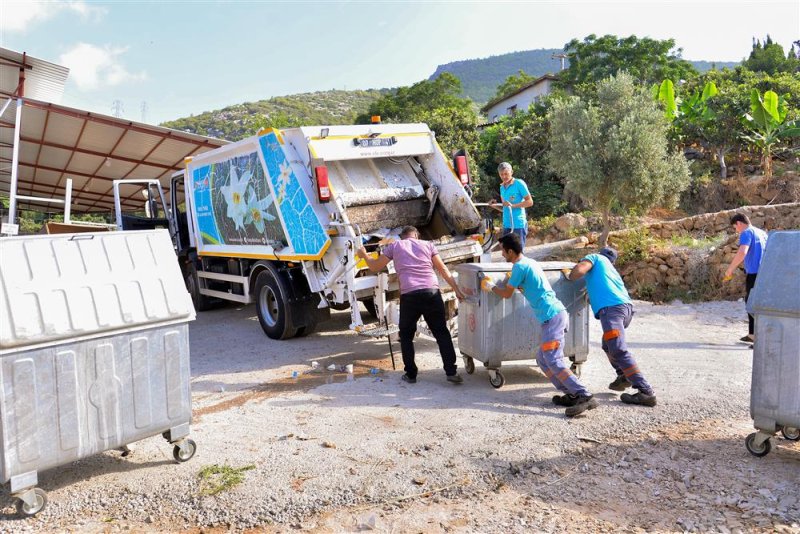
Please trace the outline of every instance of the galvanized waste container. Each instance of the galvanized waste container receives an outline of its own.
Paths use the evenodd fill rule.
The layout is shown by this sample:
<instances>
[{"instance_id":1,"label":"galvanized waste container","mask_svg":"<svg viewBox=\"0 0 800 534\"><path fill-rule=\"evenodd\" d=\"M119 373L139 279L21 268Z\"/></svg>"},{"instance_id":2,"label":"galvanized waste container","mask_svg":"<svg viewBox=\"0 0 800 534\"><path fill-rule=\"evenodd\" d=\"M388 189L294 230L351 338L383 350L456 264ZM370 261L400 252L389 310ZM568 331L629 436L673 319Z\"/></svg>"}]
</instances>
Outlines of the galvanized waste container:
<instances>
[{"instance_id":1,"label":"galvanized waste container","mask_svg":"<svg viewBox=\"0 0 800 534\"><path fill-rule=\"evenodd\" d=\"M39 472L111 449L122 448L135 441L161 433L174 446L173 454L177 461L187 461L195 452L195 443L188 438L191 414L188 323L195 315L167 230L12 237L0 239L0 466L0 482L9 482L20 515L36 515L46 505L46 494L37 486Z\"/></svg>"},{"instance_id":2,"label":"galvanized waste container","mask_svg":"<svg viewBox=\"0 0 800 534\"><path fill-rule=\"evenodd\" d=\"M770 438L780 430L787 439L800 441L800 359L800 231L779 231L770 233L754 287L751 291L747 304L747 310L755 319L750 411L757 432L749 435L746 441L747 450L757 456L765 456L771 449Z\"/></svg>"},{"instance_id":3,"label":"galvanized waste container","mask_svg":"<svg viewBox=\"0 0 800 534\"><path fill-rule=\"evenodd\" d=\"M503 299L493 293L484 292L480 288L480 280L485 276L497 284L506 282L513 264L502 262L461 264L456 267L459 285L472 291L473 295L460 303L458 317L459 347L467 373L473 373L475 369L474 360L482 361L489 373L490 383L496 388L502 387L506 380L499 369L504 361L534 360L541 342L540 327L527 300L519 291L508 299ZM562 262L539 262L556 294L569 313L569 329L566 335L564 353L572 362L572 370L580 375L580 365L586 361L589 352L588 341L590 312L584 279L573 282L566 279L560 269L573 267L574 263Z\"/></svg>"}]
</instances>

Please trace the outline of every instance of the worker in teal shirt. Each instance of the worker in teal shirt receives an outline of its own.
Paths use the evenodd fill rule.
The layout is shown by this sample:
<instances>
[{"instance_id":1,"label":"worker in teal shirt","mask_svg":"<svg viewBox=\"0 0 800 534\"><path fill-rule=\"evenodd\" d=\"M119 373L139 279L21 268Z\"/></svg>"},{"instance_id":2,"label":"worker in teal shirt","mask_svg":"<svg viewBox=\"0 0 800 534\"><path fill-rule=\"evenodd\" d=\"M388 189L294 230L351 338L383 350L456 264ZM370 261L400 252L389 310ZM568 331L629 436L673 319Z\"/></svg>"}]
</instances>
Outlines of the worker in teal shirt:
<instances>
[{"instance_id":1,"label":"worker in teal shirt","mask_svg":"<svg viewBox=\"0 0 800 534\"><path fill-rule=\"evenodd\" d=\"M606 246L596 254L588 254L571 270L565 269L564 274L570 280L577 280L585 276L587 291L594 316L601 321L603 332L602 347L618 376L609 386L610 390L623 391L632 386L639 391L635 394L622 393L621 400L625 403L652 407L656 405L656 397L653 389L643 376L633 356L628 350L625 339L625 332L632 320L634 312L633 305L622 279L614 265L618 255L615 249Z\"/></svg>"},{"instance_id":2,"label":"worker in teal shirt","mask_svg":"<svg viewBox=\"0 0 800 534\"><path fill-rule=\"evenodd\" d=\"M502 235L513 233L519 235L524 249L527 233L527 221L525 208L533 206L532 198L526 183L522 180L513 178L513 168L508 162L502 162L497 168L501 179L500 194L502 202L502 208L493 198L489 204L495 210L502 211Z\"/></svg>"},{"instance_id":3,"label":"worker in teal shirt","mask_svg":"<svg viewBox=\"0 0 800 534\"><path fill-rule=\"evenodd\" d=\"M503 298L510 298L518 288L528 301L541 328L541 343L536 357L538 365L551 382L564 395L555 395L552 399L553 404L566 407L565 415L572 417L597 407L598 403L565 362L563 349L569 321L569 316L563 304L558 300L545 274L537 262L522 255L522 245L518 235L513 232L502 236L499 240L504 258L513 264L511 275L505 286L497 287L488 277L481 280L481 288L485 291L494 293Z\"/></svg>"}]
</instances>

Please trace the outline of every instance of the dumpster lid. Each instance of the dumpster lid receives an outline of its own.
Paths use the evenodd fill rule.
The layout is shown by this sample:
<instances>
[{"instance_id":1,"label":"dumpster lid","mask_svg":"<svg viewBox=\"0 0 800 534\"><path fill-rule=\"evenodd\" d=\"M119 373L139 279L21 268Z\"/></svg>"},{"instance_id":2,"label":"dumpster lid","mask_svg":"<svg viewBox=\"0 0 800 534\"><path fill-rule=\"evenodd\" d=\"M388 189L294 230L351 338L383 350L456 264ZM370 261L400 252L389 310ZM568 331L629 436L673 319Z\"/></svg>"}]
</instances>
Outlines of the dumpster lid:
<instances>
[{"instance_id":1,"label":"dumpster lid","mask_svg":"<svg viewBox=\"0 0 800 534\"><path fill-rule=\"evenodd\" d=\"M0 240L0 354L60 340L95 337L117 331L138 329L194 319L194 312L167 229L142 231L108 232L9 237Z\"/></svg>"},{"instance_id":2,"label":"dumpster lid","mask_svg":"<svg viewBox=\"0 0 800 534\"><path fill-rule=\"evenodd\" d=\"M800 317L800 252L800 231L776 231L769 234L766 249L758 273L755 285L750 294L747 304L747 311L752 314L765 313L775 313Z\"/></svg>"},{"instance_id":3,"label":"dumpster lid","mask_svg":"<svg viewBox=\"0 0 800 534\"><path fill-rule=\"evenodd\" d=\"M463 270L479 272L508 272L512 269L513 264L509 262L493 262L491 263L479 263L459 264L457 267L458 270ZM556 261L542 261L534 260L545 272L550 271L559 271L566 268L573 268L576 264L572 262Z\"/></svg>"}]
</instances>

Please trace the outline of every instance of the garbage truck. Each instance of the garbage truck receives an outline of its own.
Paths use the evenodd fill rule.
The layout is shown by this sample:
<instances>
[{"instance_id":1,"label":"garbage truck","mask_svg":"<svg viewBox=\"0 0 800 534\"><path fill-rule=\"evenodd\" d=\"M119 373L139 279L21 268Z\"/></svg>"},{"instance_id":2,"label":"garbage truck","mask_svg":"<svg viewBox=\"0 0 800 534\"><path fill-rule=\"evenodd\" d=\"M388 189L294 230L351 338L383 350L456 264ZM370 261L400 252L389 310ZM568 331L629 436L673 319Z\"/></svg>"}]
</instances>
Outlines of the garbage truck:
<instances>
[{"instance_id":1,"label":"garbage truck","mask_svg":"<svg viewBox=\"0 0 800 534\"><path fill-rule=\"evenodd\" d=\"M375 274L354 254L362 244L376 256L382 246L398 238L403 226L417 226L422 238L434 242L444 263L450 266L477 261L491 242L491 232L470 199L468 166L463 152L449 159L441 150L432 131L424 124L370 124L266 129L256 135L186 159L185 170L172 176L169 208L157 218L123 214L117 209L118 226L123 229L157 226L170 229L187 286L197 310L206 310L218 299L256 305L259 322L267 336L276 340L308 335L330 316L330 310L350 310L350 328L364 335L387 336L399 319L399 285L391 264L386 272ZM457 300L446 283L441 284L452 326L456 325ZM120 188L130 180L115 182L114 191L118 199ZM365 324L359 302L371 318Z\"/></svg>"}]
</instances>

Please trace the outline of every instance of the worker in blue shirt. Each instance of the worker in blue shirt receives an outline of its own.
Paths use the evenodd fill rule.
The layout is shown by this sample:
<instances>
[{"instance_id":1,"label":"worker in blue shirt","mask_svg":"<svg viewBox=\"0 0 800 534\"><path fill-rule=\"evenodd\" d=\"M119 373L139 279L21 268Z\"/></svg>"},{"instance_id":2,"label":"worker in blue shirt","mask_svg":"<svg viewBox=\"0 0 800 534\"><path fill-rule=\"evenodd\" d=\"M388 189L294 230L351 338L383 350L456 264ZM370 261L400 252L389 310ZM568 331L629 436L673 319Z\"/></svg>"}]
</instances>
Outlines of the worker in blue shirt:
<instances>
[{"instance_id":1,"label":"worker in blue shirt","mask_svg":"<svg viewBox=\"0 0 800 534\"><path fill-rule=\"evenodd\" d=\"M766 248L767 238L767 232L752 225L747 215L738 212L731 217L730 223L739 235L739 247L724 275L724 282L732 279L734 271L743 262L746 275L745 284L745 303L755 283L763 255ZM739 340L754 343L754 319L752 315L748 314L749 327L748 334Z\"/></svg>"},{"instance_id":2,"label":"worker in blue shirt","mask_svg":"<svg viewBox=\"0 0 800 534\"><path fill-rule=\"evenodd\" d=\"M501 179L500 194L502 202L502 207L493 198L489 203L490 207L498 211L502 211L502 235L513 233L519 235L524 249L527 233L527 221L525 208L533 206L532 198L526 183L522 180L513 178L513 168L508 162L502 162L498 167L498 172Z\"/></svg>"},{"instance_id":3,"label":"worker in blue shirt","mask_svg":"<svg viewBox=\"0 0 800 534\"><path fill-rule=\"evenodd\" d=\"M585 276L587 290L594 317L600 320L603 332L602 347L618 376L608 387L615 391L623 391L632 386L639 391L635 394L622 393L621 400L625 403L652 407L656 405L656 397L653 389L643 376L633 356L628 350L625 339L625 331L632 321L634 312L632 302L621 277L613 265L618 255L615 249L606 246L596 254L590 254L581 259L571 270L565 269L564 274L570 280L577 280Z\"/></svg>"},{"instance_id":4,"label":"worker in blue shirt","mask_svg":"<svg viewBox=\"0 0 800 534\"><path fill-rule=\"evenodd\" d=\"M566 407L565 413L569 418L598 407L597 401L576 376L565 361L563 349L569 317L564 306L558 299L543 271L537 262L522 255L522 245L518 234L510 233L501 237L499 241L504 259L513 264L510 277L504 286L497 286L487 277L482 279L481 288L485 291L494 293L503 298L510 298L517 289L521 291L533 310L535 318L541 327L541 343L536 358L540 368L553 384L564 395L555 395L552 399L553 404Z\"/></svg>"}]
</instances>

